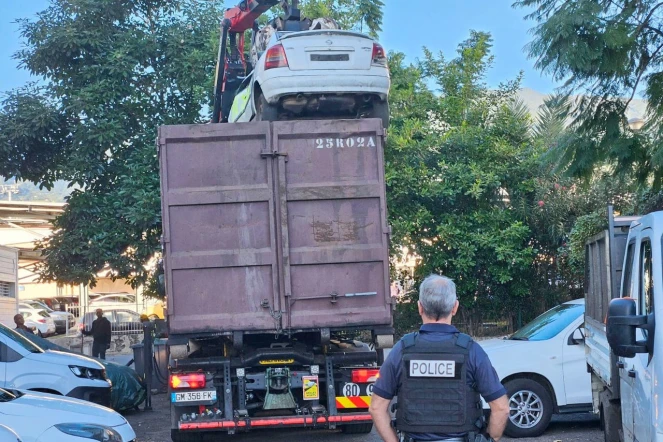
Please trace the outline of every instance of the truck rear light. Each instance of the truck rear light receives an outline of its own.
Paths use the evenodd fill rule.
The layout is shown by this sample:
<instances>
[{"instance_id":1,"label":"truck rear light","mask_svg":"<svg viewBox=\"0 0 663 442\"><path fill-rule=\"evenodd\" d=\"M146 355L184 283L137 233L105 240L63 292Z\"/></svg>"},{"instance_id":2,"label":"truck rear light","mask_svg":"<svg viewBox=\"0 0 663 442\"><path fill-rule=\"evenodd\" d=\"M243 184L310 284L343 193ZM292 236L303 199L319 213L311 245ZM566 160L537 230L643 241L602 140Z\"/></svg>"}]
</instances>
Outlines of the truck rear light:
<instances>
[{"instance_id":1,"label":"truck rear light","mask_svg":"<svg viewBox=\"0 0 663 442\"><path fill-rule=\"evenodd\" d=\"M195 374L179 374L170 376L170 384L173 389L192 388L204 388L206 385L206 380L205 375L201 373Z\"/></svg>"},{"instance_id":2,"label":"truck rear light","mask_svg":"<svg viewBox=\"0 0 663 442\"><path fill-rule=\"evenodd\" d=\"M356 369L352 371L352 383L371 383L376 382L379 377L379 369Z\"/></svg>"},{"instance_id":3,"label":"truck rear light","mask_svg":"<svg viewBox=\"0 0 663 442\"><path fill-rule=\"evenodd\" d=\"M382 66L387 66L387 58L383 47L377 43L373 43L372 60L372 64Z\"/></svg>"},{"instance_id":4,"label":"truck rear light","mask_svg":"<svg viewBox=\"0 0 663 442\"><path fill-rule=\"evenodd\" d=\"M268 49L265 58L265 70L284 67L289 67L288 62L284 48L281 44L277 44Z\"/></svg>"}]
</instances>

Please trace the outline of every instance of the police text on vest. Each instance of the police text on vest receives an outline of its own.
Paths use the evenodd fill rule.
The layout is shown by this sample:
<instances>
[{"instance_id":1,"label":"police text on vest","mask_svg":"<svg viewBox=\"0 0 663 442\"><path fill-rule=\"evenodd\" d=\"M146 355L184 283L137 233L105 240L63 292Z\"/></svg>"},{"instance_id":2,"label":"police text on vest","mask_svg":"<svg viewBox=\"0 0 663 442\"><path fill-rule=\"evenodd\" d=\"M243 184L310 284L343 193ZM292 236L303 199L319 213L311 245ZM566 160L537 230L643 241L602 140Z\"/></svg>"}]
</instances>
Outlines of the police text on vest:
<instances>
[{"instance_id":1,"label":"police text on vest","mask_svg":"<svg viewBox=\"0 0 663 442\"><path fill-rule=\"evenodd\" d=\"M431 360L410 360L410 367L409 371L410 377L455 377L455 361Z\"/></svg>"}]
</instances>

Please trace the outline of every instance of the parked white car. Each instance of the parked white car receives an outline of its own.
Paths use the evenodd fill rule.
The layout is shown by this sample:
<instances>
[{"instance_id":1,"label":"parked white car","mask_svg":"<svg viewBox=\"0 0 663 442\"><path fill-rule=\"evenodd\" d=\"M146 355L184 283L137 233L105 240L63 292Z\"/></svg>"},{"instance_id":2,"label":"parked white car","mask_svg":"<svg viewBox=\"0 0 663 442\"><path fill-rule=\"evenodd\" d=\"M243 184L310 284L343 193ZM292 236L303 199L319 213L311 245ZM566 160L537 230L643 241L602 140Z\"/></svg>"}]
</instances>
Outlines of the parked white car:
<instances>
[{"instance_id":1,"label":"parked white car","mask_svg":"<svg viewBox=\"0 0 663 442\"><path fill-rule=\"evenodd\" d=\"M386 53L380 44L364 34L334 29L324 29L296 32L277 31L271 37L264 52L260 57L252 73L243 80L234 99L228 122L273 121L278 119L307 118L331 115L336 118L345 116L349 118L370 117L383 119L384 128L388 127L389 119L388 95L390 84Z\"/></svg>"},{"instance_id":2,"label":"parked white car","mask_svg":"<svg viewBox=\"0 0 663 442\"><path fill-rule=\"evenodd\" d=\"M55 334L56 330L56 326L52 317L43 309L25 308L19 308L19 312L23 317L25 321L25 325L30 328L34 327L37 333L41 337L46 337Z\"/></svg>"},{"instance_id":3,"label":"parked white car","mask_svg":"<svg viewBox=\"0 0 663 442\"><path fill-rule=\"evenodd\" d=\"M52 309L43 303L38 301L26 300L19 303L19 308L26 308L40 310L44 310L51 317L52 317L55 324L56 333L66 333L67 327L71 329L74 327L76 322L74 315L68 312L57 311Z\"/></svg>"},{"instance_id":4,"label":"parked white car","mask_svg":"<svg viewBox=\"0 0 663 442\"><path fill-rule=\"evenodd\" d=\"M111 294L105 294L92 299L89 303L89 312L94 312L97 308L101 308L102 310L119 309L126 309L137 312L138 308L135 295L124 293L113 293Z\"/></svg>"},{"instance_id":5,"label":"parked white car","mask_svg":"<svg viewBox=\"0 0 663 442\"><path fill-rule=\"evenodd\" d=\"M125 418L113 410L98 405L83 401L49 394L6 389L0 388L0 423L9 427L20 437L22 442L79 442L88 441L133 442L136 437L135 432Z\"/></svg>"},{"instance_id":6,"label":"parked white car","mask_svg":"<svg viewBox=\"0 0 663 442\"><path fill-rule=\"evenodd\" d=\"M584 340L584 298L559 305L541 315L510 336L503 339L494 339L478 342L487 353L503 384L506 388L510 407L510 418L507 424L506 434L512 437L535 437L541 435L548 427L552 414L559 413L588 412L592 410L591 378L586 368ZM488 408L484 401L484 409Z\"/></svg>"},{"instance_id":7,"label":"parked white car","mask_svg":"<svg viewBox=\"0 0 663 442\"><path fill-rule=\"evenodd\" d=\"M19 333L0 324L0 388L40 391L85 400L106 406L110 405L111 384L107 378L104 366L93 359L80 355L49 350L43 350Z\"/></svg>"}]
</instances>

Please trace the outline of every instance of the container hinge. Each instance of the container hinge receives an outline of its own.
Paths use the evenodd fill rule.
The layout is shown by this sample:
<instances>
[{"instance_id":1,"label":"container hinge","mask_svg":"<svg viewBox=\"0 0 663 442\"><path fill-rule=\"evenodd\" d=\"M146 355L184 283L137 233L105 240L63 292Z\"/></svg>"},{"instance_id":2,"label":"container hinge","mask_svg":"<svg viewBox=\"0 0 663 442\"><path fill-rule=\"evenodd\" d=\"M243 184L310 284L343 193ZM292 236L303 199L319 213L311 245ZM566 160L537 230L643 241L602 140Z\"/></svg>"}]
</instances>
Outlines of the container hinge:
<instances>
[{"instance_id":1,"label":"container hinge","mask_svg":"<svg viewBox=\"0 0 663 442\"><path fill-rule=\"evenodd\" d=\"M276 151L271 151L273 152L263 152L260 154L261 158L276 158L280 156L286 157L289 155L286 153L284 153Z\"/></svg>"}]
</instances>

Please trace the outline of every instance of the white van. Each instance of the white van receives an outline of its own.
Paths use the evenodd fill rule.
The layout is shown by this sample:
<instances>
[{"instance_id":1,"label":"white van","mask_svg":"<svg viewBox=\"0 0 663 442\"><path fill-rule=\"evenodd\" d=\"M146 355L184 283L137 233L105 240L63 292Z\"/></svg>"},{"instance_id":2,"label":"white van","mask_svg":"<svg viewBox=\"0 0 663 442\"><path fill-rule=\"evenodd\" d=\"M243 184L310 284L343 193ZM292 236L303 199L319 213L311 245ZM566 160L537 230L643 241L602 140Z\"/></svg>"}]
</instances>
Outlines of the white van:
<instances>
[{"instance_id":1,"label":"white van","mask_svg":"<svg viewBox=\"0 0 663 442\"><path fill-rule=\"evenodd\" d=\"M0 323L0 387L21 390L29 390L61 395L93 402L106 407L110 406L111 384L106 375L104 366L98 362L85 356L62 352L42 349L17 332L10 329Z\"/></svg>"}]
</instances>

